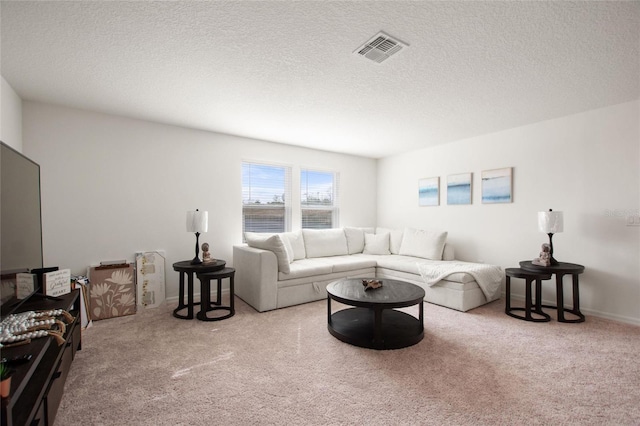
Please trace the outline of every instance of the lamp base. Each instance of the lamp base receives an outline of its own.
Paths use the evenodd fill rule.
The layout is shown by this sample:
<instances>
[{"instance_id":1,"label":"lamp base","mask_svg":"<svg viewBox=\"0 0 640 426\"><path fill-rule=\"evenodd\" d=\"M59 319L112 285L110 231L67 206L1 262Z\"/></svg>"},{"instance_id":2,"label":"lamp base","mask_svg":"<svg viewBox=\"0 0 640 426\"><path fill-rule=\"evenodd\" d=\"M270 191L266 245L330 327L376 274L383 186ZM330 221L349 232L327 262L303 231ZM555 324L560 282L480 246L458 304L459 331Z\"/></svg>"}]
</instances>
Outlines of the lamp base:
<instances>
[{"instance_id":1,"label":"lamp base","mask_svg":"<svg viewBox=\"0 0 640 426\"><path fill-rule=\"evenodd\" d=\"M552 239L553 235L553 233L548 233L550 249L550 264L551 266L555 266L559 264L559 263L553 256L554 252Z\"/></svg>"},{"instance_id":2,"label":"lamp base","mask_svg":"<svg viewBox=\"0 0 640 426\"><path fill-rule=\"evenodd\" d=\"M202 262L199 257L199 245L198 240L199 242L199 237L200 233L198 232L195 233L196 237L195 254L195 255L194 259L190 262L192 266L193 265L197 265L202 263Z\"/></svg>"}]
</instances>

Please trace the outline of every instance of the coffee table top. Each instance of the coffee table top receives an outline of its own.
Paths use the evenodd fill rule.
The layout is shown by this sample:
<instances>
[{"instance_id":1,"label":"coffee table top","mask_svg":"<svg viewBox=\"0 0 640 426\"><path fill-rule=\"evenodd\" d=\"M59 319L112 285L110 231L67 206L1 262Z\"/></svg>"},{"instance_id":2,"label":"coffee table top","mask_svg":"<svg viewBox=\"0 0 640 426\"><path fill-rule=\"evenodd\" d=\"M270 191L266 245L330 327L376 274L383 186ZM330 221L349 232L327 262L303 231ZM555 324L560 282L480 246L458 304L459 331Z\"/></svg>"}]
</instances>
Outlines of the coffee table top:
<instances>
[{"instance_id":1,"label":"coffee table top","mask_svg":"<svg viewBox=\"0 0 640 426\"><path fill-rule=\"evenodd\" d=\"M381 279L383 286L379 288L365 291L362 282L363 279L373 279L371 278L356 278L352 279L343 279L329 284L326 289L332 299L351 306L364 307L370 307L375 306L383 308L394 308L411 306L421 302L425 295L425 290L414 284L402 281L389 279Z\"/></svg>"}]
</instances>

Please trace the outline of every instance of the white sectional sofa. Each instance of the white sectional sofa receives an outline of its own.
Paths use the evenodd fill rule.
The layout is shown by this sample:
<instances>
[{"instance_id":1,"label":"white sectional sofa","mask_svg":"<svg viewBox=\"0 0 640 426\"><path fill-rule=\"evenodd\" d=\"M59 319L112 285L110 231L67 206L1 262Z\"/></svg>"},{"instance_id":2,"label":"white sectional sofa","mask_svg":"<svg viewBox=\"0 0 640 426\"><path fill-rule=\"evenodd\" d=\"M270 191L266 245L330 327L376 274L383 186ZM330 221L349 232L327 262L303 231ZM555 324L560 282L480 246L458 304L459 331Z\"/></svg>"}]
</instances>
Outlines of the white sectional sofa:
<instances>
[{"instance_id":1,"label":"white sectional sofa","mask_svg":"<svg viewBox=\"0 0 640 426\"><path fill-rule=\"evenodd\" d=\"M500 298L503 272L501 268L494 269L490 280L483 276L478 280L477 268L484 265L455 261L453 247L446 243L447 233L409 228L398 230L379 228L338 228L323 230L312 230L275 234L244 233L247 244L237 245L233 247L233 264L236 270L235 281L235 294L260 312L276 309L327 298L326 287L330 282L343 278L375 277L381 279L398 279L419 285L425 289L425 301L461 311L466 311ZM435 282L425 281L425 273L435 272Z\"/></svg>"}]
</instances>

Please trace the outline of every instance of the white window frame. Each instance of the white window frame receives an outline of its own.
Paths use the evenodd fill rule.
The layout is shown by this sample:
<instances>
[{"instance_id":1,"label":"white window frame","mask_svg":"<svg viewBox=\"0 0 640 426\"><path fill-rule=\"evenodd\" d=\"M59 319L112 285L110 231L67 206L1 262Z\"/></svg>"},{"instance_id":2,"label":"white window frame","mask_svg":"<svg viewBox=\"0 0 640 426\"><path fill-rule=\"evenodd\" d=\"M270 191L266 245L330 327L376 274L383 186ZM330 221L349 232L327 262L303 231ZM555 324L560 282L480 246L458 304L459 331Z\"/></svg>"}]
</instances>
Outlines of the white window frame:
<instances>
[{"instance_id":1,"label":"white window frame","mask_svg":"<svg viewBox=\"0 0 640 426\"><path fill-rule=\"evenodd\" d=\"M241 164L242 204L242 222L243 242L245 232L286 232L291 231L291 192L292 184L291 175L292 167L288 165L279 164L257 161L243 160ZM275 168L284 170L284 176L283 180L284 186L282 196L284 198L283 204L269 205L268 184L271 182L252 181L256 178L260 179L258 175L259 169L256 169L256 173L251 175L251 181L248 182L250 194L248 198L246 193L247 189L247 182L245 182L245 166L260 168ZM266 220L263 225L262 229L258 228L246 229L245 209L259 209L267 210L284 210L283 229L269 229ZM255 190L264 192L261 194L251 194ZM249 203L250 200L261 201L261 203ZM268 185L261 186L261 182ZM273 194L274 198L280 194Z\"/></svg>"},{"instance_id":2,"label":"white window frame","mask_svg":"<svg viewBox=\"0 0 640 426\"><path fill-rule=\"evenodd\" d=\"M301 228L305 229L304 217L304 210L324 210L331 211L331 225L325 228L317 227L307 227L306 229L318 229L339 228L339 173L334 171L321 170L309 168L301 168L299 176L300 180L300 201L301 223ZM306 183L303 177L304 173L318 173L330 175L332 176L331 201L330 205L321 203L315 204L308 203L309 191L308 177Z\"/></svg>"}]
</instances>

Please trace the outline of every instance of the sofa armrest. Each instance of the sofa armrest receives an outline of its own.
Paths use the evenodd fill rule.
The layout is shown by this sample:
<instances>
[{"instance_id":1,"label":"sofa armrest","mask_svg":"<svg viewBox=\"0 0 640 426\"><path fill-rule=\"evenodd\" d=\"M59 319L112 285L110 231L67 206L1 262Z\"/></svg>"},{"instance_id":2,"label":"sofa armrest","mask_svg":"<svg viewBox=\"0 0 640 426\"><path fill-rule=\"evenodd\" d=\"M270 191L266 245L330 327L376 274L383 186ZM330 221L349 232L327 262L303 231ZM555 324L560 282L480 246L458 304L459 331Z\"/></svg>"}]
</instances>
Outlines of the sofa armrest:
<instances>
[{"instance_id":1,"label":"sofa armrest","mask_svg":"<svg viewBox=\"0 0 640 426\"><path fill-rule=\"evenodd\" d=\"M258 311L261 312L276 309L277 305L277 288L278 266L276 255L271 251L254 248L244 245L237 245L233 247L233 265L236 270L235 279L235 294Z\"/></svg>"}]
</instances>

